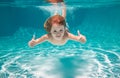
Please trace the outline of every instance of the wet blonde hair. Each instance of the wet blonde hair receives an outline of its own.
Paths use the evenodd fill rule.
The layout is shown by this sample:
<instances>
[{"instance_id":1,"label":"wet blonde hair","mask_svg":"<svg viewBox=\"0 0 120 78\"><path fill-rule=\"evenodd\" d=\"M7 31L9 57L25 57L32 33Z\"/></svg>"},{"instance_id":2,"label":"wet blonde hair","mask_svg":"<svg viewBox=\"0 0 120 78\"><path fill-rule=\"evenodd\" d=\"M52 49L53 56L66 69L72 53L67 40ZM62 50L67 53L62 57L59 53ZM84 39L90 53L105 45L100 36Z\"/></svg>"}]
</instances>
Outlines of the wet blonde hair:
<instances>
[{"instance_id":1,"label":"wet blonde hair","mask_svg":"<svg viewBox=\"0 0 120 78\"><path fill-rule=\"evenodd\" d=\"M62 26L66 27L66 23L64 17L60 15L56 14L58 15L55 15L47 19L44 24L44 27L47 32L50 33L52 25L55 23L60 25L64 25Z\"/></svg>"}]
</instances>

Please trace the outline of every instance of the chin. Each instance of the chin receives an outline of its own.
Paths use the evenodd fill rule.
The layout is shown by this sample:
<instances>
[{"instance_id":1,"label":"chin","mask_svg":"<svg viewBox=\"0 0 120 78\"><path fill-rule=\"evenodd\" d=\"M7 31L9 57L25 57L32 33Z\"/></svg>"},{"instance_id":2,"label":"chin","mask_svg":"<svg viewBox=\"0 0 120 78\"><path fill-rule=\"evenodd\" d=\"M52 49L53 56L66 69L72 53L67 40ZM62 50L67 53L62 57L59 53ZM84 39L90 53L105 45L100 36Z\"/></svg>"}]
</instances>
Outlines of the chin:
<instances>
[{"instance_id":1,"label":"chin","mask_svg":"<svg viewBox=\"0 0 120 78\"><path fill-rule=\"evenodd\" d=\"M60 37L54 39L58 40L62 40L62 38Z\"/></svg>"}]
</instances>

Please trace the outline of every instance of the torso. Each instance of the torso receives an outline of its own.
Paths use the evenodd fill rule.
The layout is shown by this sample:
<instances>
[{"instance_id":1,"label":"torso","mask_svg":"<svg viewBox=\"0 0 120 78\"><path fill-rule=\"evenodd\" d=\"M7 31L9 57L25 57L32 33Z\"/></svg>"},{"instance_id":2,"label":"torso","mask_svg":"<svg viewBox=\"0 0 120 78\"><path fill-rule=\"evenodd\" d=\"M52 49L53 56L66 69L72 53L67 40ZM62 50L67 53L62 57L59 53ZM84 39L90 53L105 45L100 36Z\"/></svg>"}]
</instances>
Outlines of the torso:
<instances>
[{"instance_id":1,"label":"torso","mask_svg":"<svg viewBox=\"0 0 120 78\"><path fill-rule=\"evenodd\" d=\"M56 40L51 37L51 35L49 35L49 37L48 41L53 44L56 45L63 45L68 41L68 37L67 33L66 33L63 38L62 40Z\"/></svg>"},{"instance_id":2,"label":"torso","mask_svg":"<svg viewBox=\"0 0 120 78\"><path fill-rule=\"evenodd\" d=\"M59 40L49 39L49 42L53 43L51 44L60 45L64 45L67 41L69 39L64 39L57 41Z\"/></svg>"}]
</instances>

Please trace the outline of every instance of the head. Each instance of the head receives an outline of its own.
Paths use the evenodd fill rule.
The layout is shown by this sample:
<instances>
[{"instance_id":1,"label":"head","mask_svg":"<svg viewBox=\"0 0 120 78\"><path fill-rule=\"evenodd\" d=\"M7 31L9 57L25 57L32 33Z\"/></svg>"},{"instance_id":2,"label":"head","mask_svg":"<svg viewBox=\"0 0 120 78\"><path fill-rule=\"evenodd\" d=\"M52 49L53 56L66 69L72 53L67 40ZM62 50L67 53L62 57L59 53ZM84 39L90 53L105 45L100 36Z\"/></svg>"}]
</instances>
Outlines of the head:
<instances>
[{"instance_id":1,"label":"head","mask_svg":"<svg viewBox=\"0 0 120 78\"><path fill-rule=\"evenodd\" d=\"M52 35L53 38L57 40L61 40L63 37L65 32L66 24L64 17L63 17L59 15L55 15L53 16L48 19L47 20L44 25L44 27L48 33Z\"/></svg>"}]
</instances>

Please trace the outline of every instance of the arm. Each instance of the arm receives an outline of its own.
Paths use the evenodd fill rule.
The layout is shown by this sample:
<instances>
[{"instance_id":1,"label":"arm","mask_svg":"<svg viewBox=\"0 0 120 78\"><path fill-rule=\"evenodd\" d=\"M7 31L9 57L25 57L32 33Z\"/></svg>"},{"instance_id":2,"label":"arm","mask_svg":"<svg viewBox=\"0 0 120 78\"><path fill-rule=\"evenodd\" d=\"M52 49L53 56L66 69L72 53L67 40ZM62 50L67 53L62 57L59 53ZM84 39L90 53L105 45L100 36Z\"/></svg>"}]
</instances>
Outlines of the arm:
<instances>
[{"instance_id":1,"label":"arm","mask_svg":"<svg viewBox=\"0 0 120 78\"><path fill-rule=\"evenodd\" d=\"M62 11L62 15L65 19L66 15L66 8L65 4L63 0L46 0L49 2L53 3L54 7L57 7L59 2L61 2L62 7L63 5ZM58 14L57 13L57 11L55 11L54 15Z\"/></svg>"},{"instance_id":2,"label":"arm","mask_svg":"<svg viewBox=\"0 0 120 78\"><path fill-rule=\"evenodd\" d=\"M63 6L62 11L62 15L65 19L66 17L66 6L64 2L62 2L61 5Z\"/></svg>"},{"instance_id":3,"label":"arm","mask_svg":"<svg viewBox=\"0 0 120 78\"><path fill-rule=\"evenodd\" d=\"M66 6L64 2L61 2L62 8L62 15L65 19L66 17ZM54 7L58 7L58 3L54 3ZM54 15L59 14L57 13L59 12L55 11Z\"/></svg>"},{"instance_id":4,"label":"arm","mask_svg":"<svg viewBox=\"0 0 120 78\"><path fill-rule=\"evenodd\" d=\"M48 34L44 35L41 37L35 40L33 37L32 40L31 39L28 44L31 48L32 47L38 44L47 40L48 39L48 35L46 35Z\"/></svg>"},{"instance_id":5,"label":"arm","mask_svg":"<svg viewBox=\"0 0 120 78\"><path fill-rule=\"evenodd\" d=\"M76 36L68 32L68 38L72 40L78 41L84 43L86 42L86 37L84 35L80 34L80 36Z\"/></svg>"}]
</instances>

